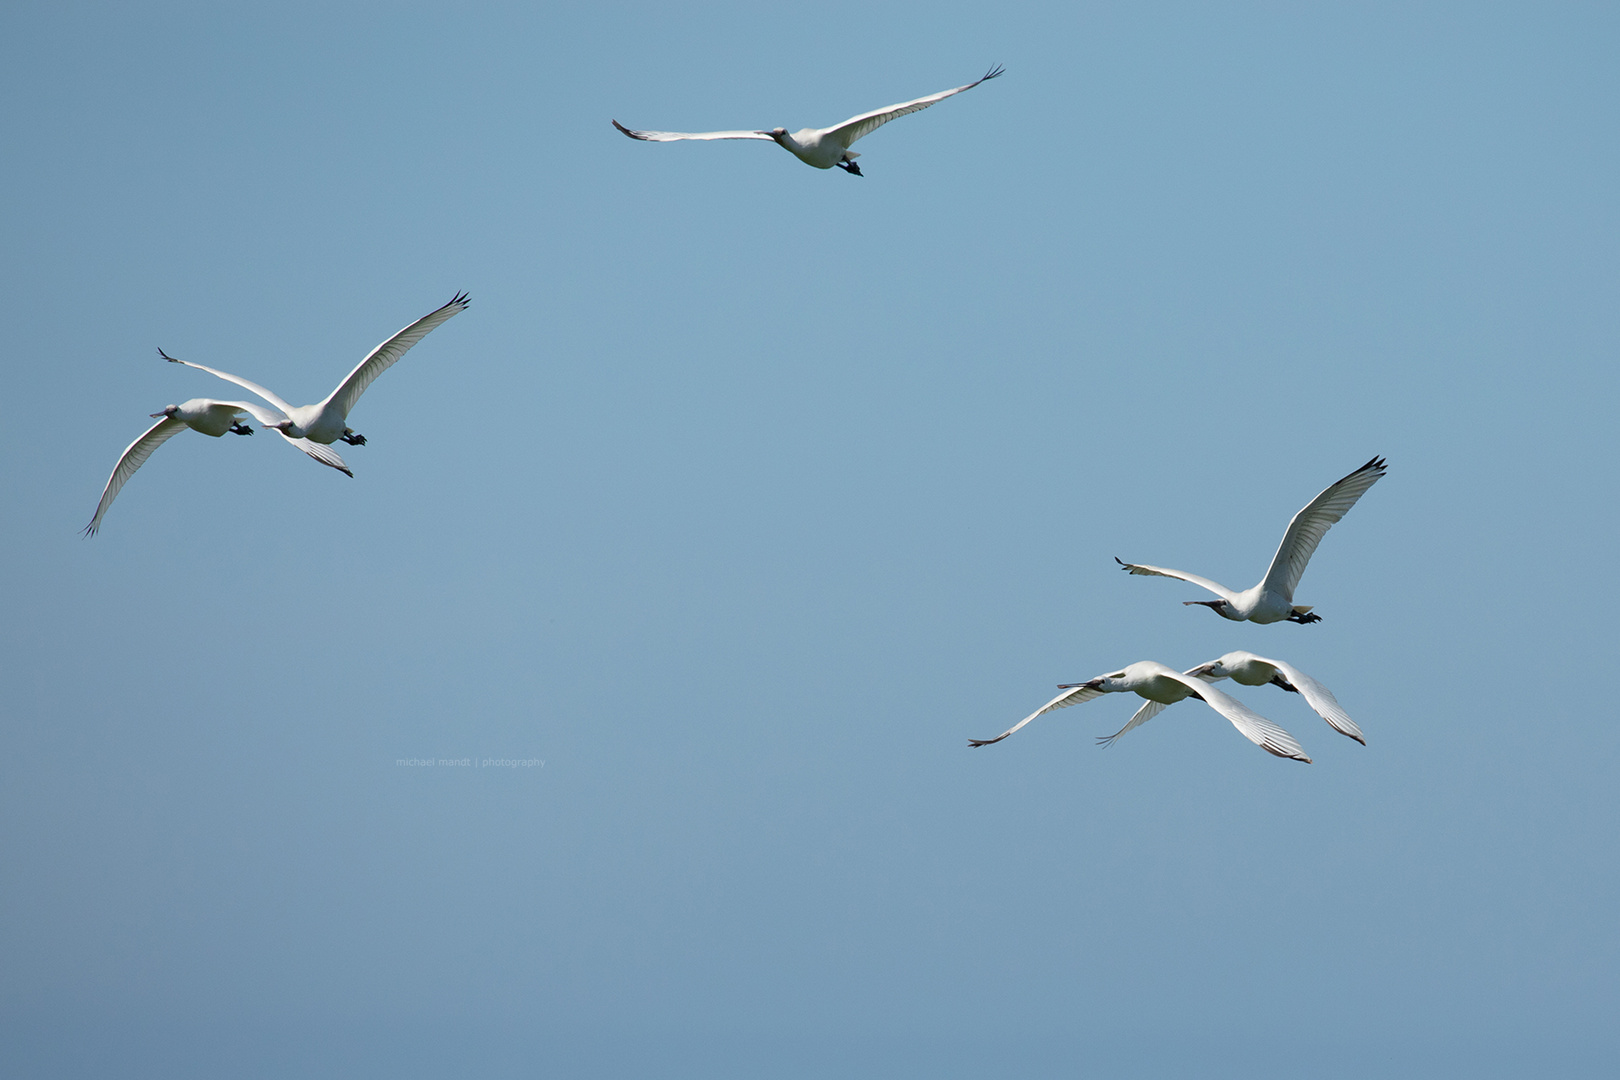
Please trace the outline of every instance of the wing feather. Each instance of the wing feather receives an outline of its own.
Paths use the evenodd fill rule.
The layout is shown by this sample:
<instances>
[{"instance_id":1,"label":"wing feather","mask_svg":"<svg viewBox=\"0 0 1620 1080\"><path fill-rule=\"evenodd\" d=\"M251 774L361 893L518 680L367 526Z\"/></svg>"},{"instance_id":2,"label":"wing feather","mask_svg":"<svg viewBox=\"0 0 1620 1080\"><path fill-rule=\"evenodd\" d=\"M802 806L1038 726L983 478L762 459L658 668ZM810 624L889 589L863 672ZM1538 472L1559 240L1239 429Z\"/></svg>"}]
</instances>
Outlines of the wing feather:
<instances>
[{"instance_id":1,"label":"wing feather","mask_svg":"<svg viewBox=\"0 0 1620 1080\"><path fill-rule=\"evenodd\" d=\"M877 109L852 117L828 131L827 134L839 140L845 148L861 138L894 119L922 110L939 101L971 89L983 82L998 77L1005 72L999 64L975 82L909 101Z\"/></svg>"},{"instance_id":2,"label":"wing feather","mask_svg":"<svg viewBox=\"0 0 1620 1080\"><path fill-rule=\"evenodd\" d=\"M1126 564L1116 556L1116 562L1132 575L1161 576L1181 580L1197 585L1230 601L1235 601L1237 594L1216 582L1190 573L1143 564Z\"/></svg>"},{"instance_id":3,"label":"wing feather","mask_svg":"<svg viewBox=\"0 0 1620 1080\"><path fill-rule=\"evenodd\" d=\"M114 467L102 494L92 520L82 532L87 536L94 536L98 531L103 517L123 486L160 445L188 426L182 421L166 416L151 427L127 447Z\"/></svg>"},{"instance_id":4,"label":"wing feather","mask_svg":"<svg viewBox=\"0 0 1620 1080\"><path fill-rule=\"evenodd\" d=\"M1248 739L1274 755L1311 763L1299 743L1284 729L1249 709L1239 701L1209 684L1184 674L1171 672L1169 676L1177 679L1195 691L1212 708L1226 718Z\"/></svg>"},{"instance_id":5,"label":"wing feather","mask_svg":"<svg viewBox=\"0 0 1620 1080\"><path fill-rule=\"evenodd\" d=\"M1278 669L1301 694L1309 705L1334 729L1364 745L1366 741L1361 730L1345 712L1328 689L1318 681L1289 664L1280 661L1262 658Z\"/></svg>"},{"instance_id":6,"label":"wing feather","mask_svg":"<svg viewBox=\"0 0 1620 1080\"><path fill-rule=\"evenodd\" d=\"M1098 737L1098 744L1102 746L1111 746L1113 742L1127 732L1151 719L1168 706L1163 703L1147 700L1121 729L1111 735Z\"/></svg>"},{"instance_id":7,"label":"wing feather","mask_svg":"<svg viewBox=\"0 0 1620 1080\"><path fill-rule=\"evenodd\" d=\"M322 464L329 466L353 478L353 473L338 453L328 446L314 442L306 438L293 438L277 430L287 442Z\"/></svg>"},{"instance_id":8,"label":"wing feather","mask_svg":"<svg viewBox=\"0 0 1620 1080\"><path fill-rule=\"evenodd\" d=\"M774 141L769 133L762 131L746 131L742 130L693 133L654 131L630 129L612 120L613 126L628 137L638 140L660 142L734 140L740 139Z\"/></svg>"},{"instance_id":9,"label":"wing feather","mask_svg":"<svg viewBox=\"0 0 1620 1080\"><path fill-rule=\"evenodd\" d=\"M366 388L382 373L431 331L466 308L470 302L467 293L458 293L451 301L409 325L375 348L343 381L321 405L335 404L345 418Z\"/></svg>"},{"instance_id":10,"label":"wing feather","mask_svg":"<svg viewBox=\"0 0 1620 1080\"><path fill-rule=\"evenodd\" d=\"M293 407L269 390L244 378L199 364L171 357L159 349L159 354L169 362L176 363L195 368L242 387L259 396L284 413L290 414Z\"/></svg>"},{"instance_id":11,"label":"wing feather","mask_svg":"<svg viewBox=\"0 0 1620 1080\"><path fill-rule=\"evenodd\" d=\"M1065 691L1001 734L992 739L978 740L970 739L970 746L976 747L993 744L1008 737L1037 717L1050 711L1092 700L1102 695L1105 691L1087 686L1079 686Z\"/></svg>"},{"instance_id":12,"label":"wing feather","mask_svg":"<svg viewBox=\"0 0 1620 1080\"><path fill-rule=\"evenodd\" d=\"M1312 555L1330 527L1339 521L1386 471L1385 460L1377 456L1363 466L1328 487L1293 517L1261 584L1267 592L1280 592L1290 600Z\"/></svg>"}]
</instances>

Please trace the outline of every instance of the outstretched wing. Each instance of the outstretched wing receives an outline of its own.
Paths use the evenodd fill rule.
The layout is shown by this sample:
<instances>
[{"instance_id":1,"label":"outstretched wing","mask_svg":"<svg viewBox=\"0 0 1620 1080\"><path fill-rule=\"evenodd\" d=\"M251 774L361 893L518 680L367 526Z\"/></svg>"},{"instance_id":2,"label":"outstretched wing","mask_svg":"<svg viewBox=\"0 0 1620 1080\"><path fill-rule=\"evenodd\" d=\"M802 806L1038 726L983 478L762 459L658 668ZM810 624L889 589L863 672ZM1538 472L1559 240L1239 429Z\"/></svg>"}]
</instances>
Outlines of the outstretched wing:
<instances>
[{"instance_id":1,"label":"outstretched wing","mask_svg":"<svg viewBox=\"0 0 1620 1080\"><path fill-rule=\"evenodd\" d=\"M162 443L188 426L182 421L166 416L145 432L125 449L109 478L100 499L92 520L83 531L84 535L91 536L97 533L104 515L126 482Z\"/></svg>"},{"instance_id":2,"label":"outstretched wing","mask_svg":"<svg viewBox=\"0 0 1620 1080\"><path fill-rule=\"evenodd\" d=\"M159 353L167 362L177 363L203 371L242 387L259 396L284 413L290 413L292 406L269 390L244 378L199 364L168 356L160 347Z\"/></svg>"},{"instance_id":3,"label":"outstretched wing","mask_svg":"<svg viewBox=\"0 0 1620 1080\"><path fill-rule=\"evenodd\" d=\"M627 128L614 119L612 125L618 130L630 138L643 141L667 142L678 141L706 141L740 139L774 141L771 135L763 131L720 131L700 133L690 133L636 130Z\"/></svg>"},{"instance_id":4,"label":"outstretched wing","mask_svg":"<svg viewBox=\"0 0 1620 1080\"><path fill-rule=\"evenodd\" d=\"M1207 683L1181 673L1171 673L1170 676L1192 689L1209 705L1233 724L1242 735L1272 754L1310 763L1311 759L1305 755L1299 743L1284 729L1249 709L1242 703Z\"/></svg>"},{"instance_id":5,"label":"outstretched wing","mask_svg":"<svg viewBox=\"0 0 1620 1080\"><path fill-rule=\"evenodd\" d=\"M1150 700L1145 702L1122 728L1111 735L1099 737L1097 741L1102 746L1111 746L1114 741L1127 732L1151 719L1168 706L1164 704Z\"/></svg>"},{"instance_id":6,"label":"outstretched wing","mask_svg":"<svg viewBox=\"0 0 1620 1080\"><path fill-rule=\"evenodd\" d=\"M997 737L991 739L979 740L970 739L970 746L977 747L996 743L1008 737L1037 717L1050 711L1088 701L1102 695L1105 691L1087 686L1079 686L1065 691Z\"/></svg>"},{"instance_id":7,"label":"outstretched wing","mask_svg":"<svg viewBox=\"0 0 1620 1080\"><path fill-rule=\"evenodd\" d=\"M1132 575L1161 576L1185 581L1197 585L1230 601L1235 601L1237 594L1218 583L1206 578L1180 571L1143 564L1126 564L1116 556L1116 562Z\"/></svg>"},{"instance_id":8,"label":"outstretched wing","mask_svg":"<svg viewBox=\"0 0 1620 1080\"><path fill-rule=\"evenodd\" d=\"M431 331L469 306L468 294L458 293L450 302L412 323L378 346L354 369L321 405L336 404L342 415L346 416L370 383Z\"/></svg>"},{"instance_id":9,"label":"outstretched wing","mask_svg":"<svg viewBox=\"0 0 1620 1080\"><path fill-rule=\"evenodd\" d=\"M306 438L292 438L282 433L283 438L290 444L322 464L329 466L342 472L352 478L354 475L340 455L328 446L314 442Z\"/></svg>"},{"instance_id":10,"label":"outstretched wing","mask_svg":"<svg viewBox=\"0 0 1620 1080\"><path fill-rule=\"evenodd\" d=\"M254 403L242 401L214 401L213 404L227 406L237 410L248 413L263 426L269 428L285 419L285 415L279 412Z\"/></svg>"},{"instance_id":11,"label":"outstretched wing","mask_svg":"<svg viewBox=\"0 0 1620 1080\"><path fill-rule=\"evenodd\" d=\"M1265 591L1281 593L1291 601L1295 589L1311 557L1328 529L1340 520L1368 489L1385 474L1385 460L1376 456L1363 466L1325 489L1292 519L1262 583Z\"/></svg>"},{"instance_id":12,"label":"outstretched wing","mask_svg":"<svg viewBox=\"0 0 1620 1080\"><path fill-rule=\"evenodd\" d=\"M941 100L973 88L983 82L998 77L1005 72L999 64L978 80L968 84L902 103L874 110L852 117L828 131L828 135L836 139L846 148L862 137L896 118L922 110Z\"/></svg>"},{"instance_id":13,"label":"outstretched wing","mask_svg":"<svg viewBox=\"0 0 1620 1080\"><path fill-rule=\"evenodd\" d=\"M1364 745L1366 741L1359 727L1349 718L1330 691L1320 683L1291 665L1276 660L1266 659L1299 691L1311 708L1336 730Z\"/></svg>"}]
</instances>

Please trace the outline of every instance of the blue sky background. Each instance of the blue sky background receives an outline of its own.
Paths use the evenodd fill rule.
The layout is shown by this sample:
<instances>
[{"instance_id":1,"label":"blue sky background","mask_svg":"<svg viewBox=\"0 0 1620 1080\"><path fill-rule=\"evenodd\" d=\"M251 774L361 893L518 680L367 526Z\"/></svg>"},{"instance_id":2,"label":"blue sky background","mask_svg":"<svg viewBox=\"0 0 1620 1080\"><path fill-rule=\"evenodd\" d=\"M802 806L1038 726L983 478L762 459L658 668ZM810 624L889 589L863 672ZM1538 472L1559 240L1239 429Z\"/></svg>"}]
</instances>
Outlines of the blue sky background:
<instances>
[{"instance_id":1,"label":"blue sky background","mask_svg":"<svg viewBox=\"0 0 1620 1080\"><path fill-rule=\"evenodd\" d=\"M391 5L19 5L0 34L7 439L0 836L0 1069L33 1076L1032 1075L1371 1076L1613 1075L1617 1054L1615 562L1620 15L1609 5L715 5L704 8ZM127 485L96 539L78 537L117 455L162 405L230 388L158 360L155 349L254 377L296 401L321 398L373 345L465 288L474 302L372 386L354 413L353 481L260 437L177 436ZM1314 765L1272 759L1193 702L1100 751L1136 701L1113 697L1044 718L997 747L969 751L1070 682L1150 657L1183 668L1237 647L1285 658L1328 684L1369 736L1361 748L1270 687L1236 692L1302 740ZM1112 556L1185 567L1243 587L1259 577L1291 513L1375 453L1391 471L1325 540L1298 593L1322 624L1241 626L1181 605L1197 588L1119 574ZM766 144L649 145L618 137L607 120L667 130L817 125L971 80L999 61L1008 75L862 141L864 179L809 169ZM420 756L543 758L523 770L397 767Z\"/></svg>"}]
</instances>

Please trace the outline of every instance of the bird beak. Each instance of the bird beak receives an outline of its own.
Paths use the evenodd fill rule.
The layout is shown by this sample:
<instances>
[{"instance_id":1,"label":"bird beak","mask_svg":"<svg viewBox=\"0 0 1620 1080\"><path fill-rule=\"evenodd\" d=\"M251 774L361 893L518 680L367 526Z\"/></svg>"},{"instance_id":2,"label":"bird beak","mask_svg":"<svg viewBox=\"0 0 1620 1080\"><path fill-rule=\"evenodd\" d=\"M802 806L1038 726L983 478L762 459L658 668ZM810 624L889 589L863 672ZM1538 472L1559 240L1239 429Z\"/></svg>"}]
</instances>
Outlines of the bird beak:
<instances>
[{"instance_id":1,"label":"bird beak","mask_svg":"<svg viewBox=\"0 0 1620 1080\"><path fill-rule=\"evenodd\" d=\"M159 412L157 413L149 414L151 418L165 417L168 414L165 412Z\"/></svg>"},{"instance_id":2,"label":"bird beak","mask_svg":"<svg viewBox=\"0 0 1620 1080\"><path fill-rule=\"evenodd\" d=\"M1082 683L1068 684L1061 684L1056 688L1063 689L1086 688L1099 688L1104 680L1099 677Z\"/></svg>"}]
</instances>

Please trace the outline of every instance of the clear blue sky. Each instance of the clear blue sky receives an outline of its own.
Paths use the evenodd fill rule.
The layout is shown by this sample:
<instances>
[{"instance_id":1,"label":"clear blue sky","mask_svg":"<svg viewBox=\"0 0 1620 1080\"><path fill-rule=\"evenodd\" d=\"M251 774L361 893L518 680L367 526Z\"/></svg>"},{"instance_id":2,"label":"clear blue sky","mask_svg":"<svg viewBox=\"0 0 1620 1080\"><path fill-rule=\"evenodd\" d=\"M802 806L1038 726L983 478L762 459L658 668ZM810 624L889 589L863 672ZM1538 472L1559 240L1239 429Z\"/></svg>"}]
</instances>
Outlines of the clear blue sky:
<instances>
[{"instance_id":1,"label":"clear blue sky","mask_svg":"<svg viewBox=\"0 0 1620 1080\"><path fill-rule=\"evenodd\" d=\"M7 438L0 821L0 1070L16 1076L1421 1076L1614 1075L1617 984L1616 346L1620 343L1620 13L1604 4L607 6L109 5L15 3L0 38ZM354 413L353 481L259 437L176 437L128 484L96 539L78 537L117 454L163 405L226 388L154 350L245 373L300 401L320 398L371 346L462 288L473 302L373 385ZM1000 746L970 751L1066 683L1146 658L1186 667L1236 647L1285 658L1330 685L1369 738L1361 748L1273 688L1236 691L1303 741L1314 765L1272 759L1192 702L1103 749L1134 704L1114 697L1044 718ZM1295 509L1376 453L1390 472L1325 540L1299 592L1322 624L1239 626L1182 603L1199 589L1118 573L1113 555L1253 582ZM861 179L807 168L768 144L636 144L607 123L679 130L817 124L968 81L1000 61L1008 75L867 138ZM400 757L544 759L518 770L398 767Z\"/></svg>"}]
</instances>

